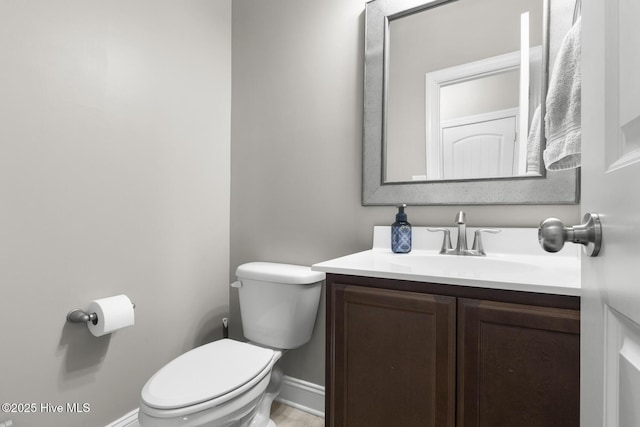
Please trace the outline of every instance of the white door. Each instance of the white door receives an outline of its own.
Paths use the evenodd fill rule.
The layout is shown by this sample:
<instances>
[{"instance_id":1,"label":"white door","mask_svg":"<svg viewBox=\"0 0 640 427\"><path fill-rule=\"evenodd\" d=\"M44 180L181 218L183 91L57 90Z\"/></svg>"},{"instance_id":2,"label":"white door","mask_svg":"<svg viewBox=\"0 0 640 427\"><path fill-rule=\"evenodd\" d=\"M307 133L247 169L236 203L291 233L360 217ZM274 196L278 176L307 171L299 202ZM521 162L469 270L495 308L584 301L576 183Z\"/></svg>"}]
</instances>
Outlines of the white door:
<instances>
[{"instance_id":1,"label":"white door","mask_svg":"<svg viewBox=\"0 0 640 427\"><path fill-rule=\"evenodd\" d=\"M582 17L583 90L582 94L583 128L582 211L601 214L603 245L599 257L583 257L582 269L581 408L581 426L640 427L640 25L640 0L583 0Z\"/></svg>"},{"instance_id":2,"label":"white door","mask_svg":"<svg viewBox=\"0 0 640 427\"><path fill-rule=\"evenodd\" d=\"M443 166L443 179L468 179L513 176L517 166L515 159L516 129L516 116L463 125L442 128Z\"/></svg>"}]
</instances>

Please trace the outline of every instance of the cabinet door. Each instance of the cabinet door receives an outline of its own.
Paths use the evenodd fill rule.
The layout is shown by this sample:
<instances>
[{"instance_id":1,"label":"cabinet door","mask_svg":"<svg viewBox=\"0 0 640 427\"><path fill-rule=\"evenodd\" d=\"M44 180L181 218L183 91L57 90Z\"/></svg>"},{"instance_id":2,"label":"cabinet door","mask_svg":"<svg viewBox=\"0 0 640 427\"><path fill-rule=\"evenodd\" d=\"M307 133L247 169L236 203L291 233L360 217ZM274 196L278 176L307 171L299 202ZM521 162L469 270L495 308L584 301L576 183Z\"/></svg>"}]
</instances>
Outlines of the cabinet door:
<instances>
[{"instance_id":1,"label":"cabinet door","mask_svg":"<svg viewBox=\"0 0 640 427\"><path fill-rule=\"evenodd\" d=\"M466 299L459 299L458 307L458 427L494 427L507 426L566 427L579 426L579 370L580 364L579 311Z\"/></svg>"},{"instance_id":2,"label":"cabinet door","mask_svg":"<svg viewBox=\"0 0 640 427\"><path fill-rule=\"evenodd\" d=\"M408 292L349 285L333 284L330 291L329 333L332 337L329 342L329 392L330 399L328 425L355 427L424 426L445 427L454 425L455 405L455 298Z\"/></svg>"}]
</instances>

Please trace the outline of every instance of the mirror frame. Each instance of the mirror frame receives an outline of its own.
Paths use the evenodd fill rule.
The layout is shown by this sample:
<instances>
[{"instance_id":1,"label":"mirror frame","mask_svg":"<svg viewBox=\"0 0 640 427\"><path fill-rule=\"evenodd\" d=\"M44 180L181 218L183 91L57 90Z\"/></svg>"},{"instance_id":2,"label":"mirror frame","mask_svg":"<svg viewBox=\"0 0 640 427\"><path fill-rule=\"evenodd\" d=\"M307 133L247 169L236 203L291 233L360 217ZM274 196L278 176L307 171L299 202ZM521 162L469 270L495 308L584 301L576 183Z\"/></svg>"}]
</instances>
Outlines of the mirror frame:
<instances>
[{"instance_id":1,"label":"mirror frame","mask_svg":"<svg viewBox=\"0 0 640 427\"><path fill-rule=\"evenodd\" d=\"M456 0L368 0L365 9L365 65L364 88L363 153L362 205L396 205L402 203L413 205L452 205L575 204L579 202L580 189L579 184L580 168L561 171L542 171L543 175L534 177L528 176L504 178L464 180L400 182L384 183L383 162L387 88L389 25L392 20ZM543 79L541 105L545 104L549 73L548 67L549 43L549 0L542 0L544 4L542 70ZM544 147L541 142L540 160Z\"/></svg>"}]
</instances>

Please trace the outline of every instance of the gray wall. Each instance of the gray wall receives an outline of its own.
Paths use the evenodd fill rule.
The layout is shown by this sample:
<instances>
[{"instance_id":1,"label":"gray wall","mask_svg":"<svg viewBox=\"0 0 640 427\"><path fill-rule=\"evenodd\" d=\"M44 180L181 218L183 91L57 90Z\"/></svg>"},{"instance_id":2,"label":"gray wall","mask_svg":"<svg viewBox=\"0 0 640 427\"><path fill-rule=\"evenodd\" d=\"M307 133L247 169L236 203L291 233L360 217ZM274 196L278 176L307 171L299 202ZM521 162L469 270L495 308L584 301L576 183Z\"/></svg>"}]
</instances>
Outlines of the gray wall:
<instances>
[{"instance_id":1,"label":"gray wall","mask_svg":"<svg viewBox=\"0 0 640 427\"><path fill-rule=\"evenodd\" d=\"M231 186L231 250L230 281L239 263L258 260L310 264L370 248L373 225L389 225L394 219L395 209L390 207L361 207L361 173L364 0L277 0L266 2L258 0L233 0L233 60ZM546 216L556 216L570 223L579 221L579 206L452 206L448 207L412 207L408 209L409 221L416 225L451 225L457 211L463 208L467 213L468 223L473 226L515 226L536 227ZM286 375L324 385L324 302L310 343L285 355L283 362ZM231 291L232 334L240 338L241 332L236 292Z\"/></svg>"},{"instance_id":2,"label":"gray wall","mask_svg":"<svg viewBox=\"0 0 640 427\"><path fill-rule=\"evenodd\" d=\"M230 151L231 0L167 0L0 0L0 286L3 292L0 301L0 402L90 403L89 414L0 414L0 422L12 418L16 427L105 425L137 407L142 385L161 365L188 349L221 336L220 319L228 310ZM125 293L136 303L136 325L97 339L84 326L65 323L66 312L75 307L86 308L90 300Z\"/></svg>"}]
</instances>

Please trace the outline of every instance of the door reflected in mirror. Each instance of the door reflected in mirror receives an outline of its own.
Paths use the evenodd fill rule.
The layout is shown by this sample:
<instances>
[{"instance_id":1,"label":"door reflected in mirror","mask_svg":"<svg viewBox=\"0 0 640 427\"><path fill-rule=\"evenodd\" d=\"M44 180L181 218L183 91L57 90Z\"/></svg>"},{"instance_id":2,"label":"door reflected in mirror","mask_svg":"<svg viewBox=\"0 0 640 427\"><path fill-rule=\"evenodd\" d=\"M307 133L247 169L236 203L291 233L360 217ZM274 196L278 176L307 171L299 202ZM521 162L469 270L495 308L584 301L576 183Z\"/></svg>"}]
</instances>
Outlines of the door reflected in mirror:
<instances>
[{"instance_id":1,"label":"door reflected in mirror","mask_svg":"<svg viewBox=\"0 0 640 427\"><path fill-rule=\"evenodd\" d=\"M486 179L541 175L538 159L540 142L528 137L540 134L531 130L532 117L542 98L542 78L543 0L486 0L481 2L453 1L414 13L390 17L385 59L386 63L383 156L383 179L384 183L422 181ZM535 145L536 150L527 150Z\"/></svg>"}]
</instances>

